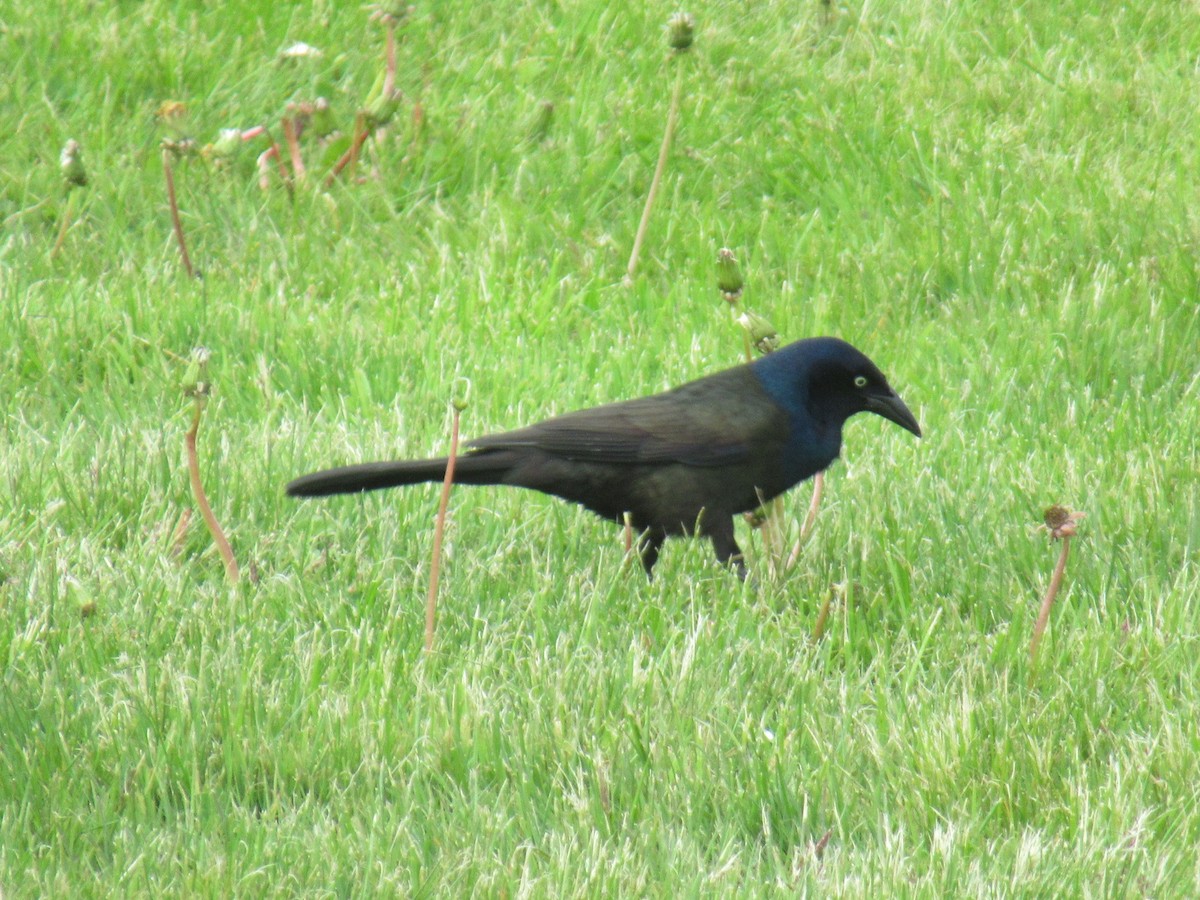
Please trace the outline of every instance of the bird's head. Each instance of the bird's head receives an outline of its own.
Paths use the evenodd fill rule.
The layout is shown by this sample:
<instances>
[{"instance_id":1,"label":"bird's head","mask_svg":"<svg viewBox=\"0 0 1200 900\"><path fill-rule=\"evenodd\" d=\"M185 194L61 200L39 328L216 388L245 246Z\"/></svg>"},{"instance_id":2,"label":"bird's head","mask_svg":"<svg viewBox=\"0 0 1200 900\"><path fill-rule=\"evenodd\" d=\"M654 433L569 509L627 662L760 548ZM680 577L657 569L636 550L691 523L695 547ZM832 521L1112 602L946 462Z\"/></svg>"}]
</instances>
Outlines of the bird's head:
<instances>
[{"instance_id":1,"label":"bird's head","mask_svg":"<svg viewBox=\"0 0 1200 900\"><path fill-rule=\"evenodd\" d=\"M779 405L793 414L805 411L815 420L840 429L845 420L856 413L866 411L880 415L920 437L921 429L913 414L889 384L884 375L872 361L851 345L837 338L824 337L797 341L755 361L753 367L768 392Z\"/></svg>"}]
</instances>

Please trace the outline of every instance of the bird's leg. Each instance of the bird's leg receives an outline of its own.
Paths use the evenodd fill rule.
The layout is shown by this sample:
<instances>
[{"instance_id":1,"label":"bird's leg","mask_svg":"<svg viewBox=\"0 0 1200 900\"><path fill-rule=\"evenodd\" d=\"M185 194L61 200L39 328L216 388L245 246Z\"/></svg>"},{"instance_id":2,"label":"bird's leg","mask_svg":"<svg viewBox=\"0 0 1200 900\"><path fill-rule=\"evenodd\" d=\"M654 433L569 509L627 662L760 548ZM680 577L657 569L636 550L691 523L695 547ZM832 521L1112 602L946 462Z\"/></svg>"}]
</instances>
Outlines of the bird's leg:
<instances>
[{"instance_id":1,"label":"bird's leg","mask_svg":"<svg viewBox=\"0 0 1200 900\"><path fill-rule=\"evenodd\" d=\"M733 568L740 579L744 581L747 575L743 554L735 539L733 518L729 515L705 514L702 523L703 532L712 542L718 561Z\"/></svg>"},{"instance_id":2,"label":"bird's leg","mask_svg":"<svg viewBox=\"0 0 1200 900\"><path fill-rule=\"evenodd\" d=\"M667 537L664 529L651 527L647 529L639 536L637 544L637 551L648 579L653 580L652 570L657 560L662 545Z\"/></svg>"}]
</instances>

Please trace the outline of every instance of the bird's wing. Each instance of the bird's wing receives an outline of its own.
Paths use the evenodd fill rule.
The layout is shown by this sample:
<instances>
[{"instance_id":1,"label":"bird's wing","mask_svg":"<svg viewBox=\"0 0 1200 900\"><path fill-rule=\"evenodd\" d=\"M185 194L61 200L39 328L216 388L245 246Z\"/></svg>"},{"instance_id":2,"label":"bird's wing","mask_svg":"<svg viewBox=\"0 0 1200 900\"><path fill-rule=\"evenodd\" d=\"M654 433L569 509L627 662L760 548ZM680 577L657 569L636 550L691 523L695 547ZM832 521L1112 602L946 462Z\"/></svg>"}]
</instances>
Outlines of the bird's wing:
<instances>
[{"instance_id":1,"label":"bird's wing","mask_svg":"<svg viewBox=\"0 0 1200 900\"><path fill-rule=\"evenodd\" d=\"M714 375L661 394L569 413L522 429L488 436L473 441L470 446L479 450L529 447L563 458L582 461L635 464L675 462L695 466L720 466L745 461L764 429L776 424L778 411L774 404L761 405L759 397L746 397L743 387Z\"/></svg>"}]
</instances>

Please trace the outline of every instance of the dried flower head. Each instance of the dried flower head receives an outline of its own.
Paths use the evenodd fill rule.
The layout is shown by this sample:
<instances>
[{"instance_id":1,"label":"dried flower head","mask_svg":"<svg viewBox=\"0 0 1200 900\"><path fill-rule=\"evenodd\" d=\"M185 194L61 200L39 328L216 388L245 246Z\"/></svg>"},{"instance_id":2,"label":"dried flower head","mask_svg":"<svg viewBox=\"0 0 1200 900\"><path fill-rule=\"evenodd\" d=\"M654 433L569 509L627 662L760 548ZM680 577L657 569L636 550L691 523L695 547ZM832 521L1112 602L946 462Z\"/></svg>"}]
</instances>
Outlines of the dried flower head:
<instances>
[{"instance_id":1,"label":"dried flower head","mask_svg":"<svg viewBox=\"0 0 1200 900\"><path fill-rule=\"evenodd\" d=\"M769 513L767 509L760 507L759 508L743 513L743 517L751 529L760 529L767 521L769 517Z\"/></svg>"},{"instance_id":2,"label":"dried flower head","mask_svg":"<svg viewBox=\"0 0 1200 900\"><path fill-rule=\"evenodd\" d=\"M188 129L188 111L186 106L183 102L175 100L168 100L161 103L156 111L156 116L159 120L168 139L175 141L180 141L186 136Z\"/></svg>"},{"instance_id":3,"label":"dried flower head","mask_svg":"<svg viewBox=\"0 0 1200 900\"><path fill-rule=\"evenodd\" d=\"M670 47L677 52L684 52L690 49L693 43L695 28L695 19L690 13L678 12L669 18L668 25Z\"/></svg>"},{"instance_id":4,"label":"dried flower head","mask_svg":"<svg viewBox=\"0 0 1200 900\"><path fill-rule=\"evenodd\" d=\"M718 251L717 260L717 279L718 287L723 299L731 304L736 304L742 293L744 283L738 262L730 249L722 248Z\"/></svg>"},{"instance_id":5,"label":"dried flower head","mask_svg":"<svg viewBox=\"0 0 1200 900\"><path fill-rule=\"evenodd\" d=\"M285 106L285 116L291 119L295 128L299 131L306 127L314 114L315 110L315 103L307 101L290 101Z\"/></svg>"},{"instance_id":6,"label":"dried flower head","mask_svg":"<svg viewBox=\"0 0 1200 900\"><path fill-rule=\"evenodd\" d=\"M389 94L382 91L369 100L364 110L366 118L367 127L371 129L381 128L389 123L398 109L403 96L402 92L394 88Z\"/></svg>"},{"instance_id":7,"label":"dried flower head","mask_svg":"<svg viewBox=\"0 0 1200 900\"><path fill-rule=\"evenodd\" d=\"M749 312L743 312L737 321L747 333L750 341L760 353L765 354L772 352L779 347L778 334L771 323L762 316Z\"/></svg>"},{"instance_id":8,"label":"dried flower head","mask_svg":"<svg viewBox=\"0 0 1200 900\"><path fill-rule=\"evenodd\" d=\"M204 148L206 155L218 164L225 163L235 156L242 145L242 133L240 129L234 128L227 128L220 130L216 141Z\"/></svg>"},{"instance_id":9,"label":"dried flower head","mask_svg":"<svg viewBox=\"0 0 1200 900\"><path fill-rule=\"evenodd\" d=\"M1072 511L1065 507L1058 505L1054 505L1044 510L1044 524L1042 528L1049 533L1051 539L1061 539L1077 535L1077 526L1080 520L1085 517L1085 513L1077 511Z\"/></svg>"},{"instance_id":10,"label":"dried flower head","mask_svg":"<svg viewBox=\"0 0 1200 900\"><path fill-rule=\"evenodd\" d=\"M82 152L80 144L75 139L70 139L65 144L60 155L60 167L63 175L69 187L82 187L87 185L88 179L82 159Z\"/></svg>"},{"instance_id":11,"label":"dried flower head","mask_svg":"<svg viewBox=\"0 0 1200 900\"><path fill-rule=\"evenodd\" d=\"M382 2L370 7L372 11L370 17L371 21L377 21L390 25L400 25L414 10L413 6L397 0L390 0L390 2Z\"/></svg>"},{"instance_id":12,"label":"dried flower head","mask_svg":"<svg viewBox=\"0 0 1200 900\"><path fill-rule=\"evenodd\" d=\"M163 137L161 144L162 149L169 152L174 158L178 159L195 154L198 150L196 141L190 138L180 138L176 139L168 137Z\"/></svg>"},{"instance_id":13,"label":"dried flower head","mask_svg":"<svg viewBox=\"0 0 1200 900\"><path fill-rule=\"evenodd\" d=\"M452 406L456 411L461 412L468 407L472 384L470 380L464 377L455 378L454 391L451 401Z\"/></svg>"},{"instance_id":14,"label":"dried flower head","mask_svg":"<svg viewBox=\"0 0 1200 900\"><path fill-rule=\"evenodd\" d=\"M164 122L177 121L186 116L187 112L186 104L181 101L173 100L166 100L161 103L156 112L156 116Z\"/></svg>"},{"instance_id":15,"label":"dried flower head","mask_svg":"<svg viewBox=\"0 0 1200 900\"><path fill-rule=\"evenodd\" d=\"M211 356L211 351L201 346L193 349L188 362L188 367L185 373L182 384L183 391L186 396L200 398L207 396L211 390L211 385L207 380L207 366Z\"/></svg>"}]
</instances>

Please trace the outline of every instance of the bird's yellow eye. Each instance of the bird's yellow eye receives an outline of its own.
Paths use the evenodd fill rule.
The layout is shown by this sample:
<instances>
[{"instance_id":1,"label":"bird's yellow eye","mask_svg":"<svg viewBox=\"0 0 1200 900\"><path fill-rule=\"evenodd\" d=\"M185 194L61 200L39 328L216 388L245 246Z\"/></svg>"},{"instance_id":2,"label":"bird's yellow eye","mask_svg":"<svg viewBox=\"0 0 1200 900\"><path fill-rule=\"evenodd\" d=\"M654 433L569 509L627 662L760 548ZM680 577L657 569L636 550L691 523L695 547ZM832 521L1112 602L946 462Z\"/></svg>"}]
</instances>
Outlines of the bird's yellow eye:
<instances>
[{"instance_id":1,"label":"bird's yellow eye","mask_svg":"<svg viewBox=\"0 0 1200 900\"><path fill-rule=\"evenodd\" d=\"M859 375L854 378L854 385L858 388L865 388L868 383L867 376Z\"/></svg>"}]
</instances>

